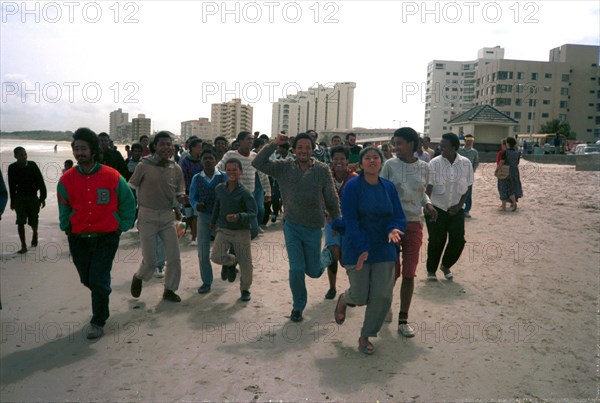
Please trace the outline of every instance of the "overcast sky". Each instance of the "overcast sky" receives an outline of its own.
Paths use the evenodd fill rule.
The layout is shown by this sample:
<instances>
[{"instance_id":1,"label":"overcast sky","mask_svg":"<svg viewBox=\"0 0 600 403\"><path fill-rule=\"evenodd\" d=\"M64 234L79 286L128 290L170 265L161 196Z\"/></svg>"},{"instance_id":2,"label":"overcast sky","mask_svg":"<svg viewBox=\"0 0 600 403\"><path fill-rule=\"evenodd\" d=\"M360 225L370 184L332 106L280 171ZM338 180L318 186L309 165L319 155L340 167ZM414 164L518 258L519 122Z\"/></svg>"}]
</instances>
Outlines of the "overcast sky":
<instances>
[{"instance_id":1,"label":"overcast sky","mask_svg":"<svg viewBox=\"0 0 600 403\"><path fill-rule=\"evenodd\" d=\"M210 104L238 97L254 107L254 130L270 133L273 100L314 85L348 81L356 82L353 123L355 127L388 128L409 125L419 131L423 130L424 98L427 63L433 59L474 61L480 47L505 47L505 58L547 61L550 49L567 43L599 45L599 1L466 1L462 2L326 1L203 2L189 1L27 2L3 2L0 38L0 75L2 83L0 130L72 130L85 125L98 132L108 130L110 112L120 107L132 118L141 112L152 118L152 130L170 130L179 135L181 121L210 116Z\"/></svg>"}]
</instances>

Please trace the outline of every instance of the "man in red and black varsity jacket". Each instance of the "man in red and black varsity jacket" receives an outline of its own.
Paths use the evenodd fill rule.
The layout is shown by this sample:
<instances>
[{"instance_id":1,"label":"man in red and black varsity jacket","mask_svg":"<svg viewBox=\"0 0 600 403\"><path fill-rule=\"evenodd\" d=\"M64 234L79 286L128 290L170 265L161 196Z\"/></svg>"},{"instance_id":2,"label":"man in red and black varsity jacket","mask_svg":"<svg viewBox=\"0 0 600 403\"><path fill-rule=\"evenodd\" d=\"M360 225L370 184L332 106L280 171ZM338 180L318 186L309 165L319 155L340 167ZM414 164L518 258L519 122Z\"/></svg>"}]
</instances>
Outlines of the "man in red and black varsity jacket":
<instances>
[{"instance_id":1,"label":"man in red and black varsity jacket","mask_svg":"<svg viewBox=\"0 0 600 403\"><path fill-rule=\"evenodd\" d=\"M115 169L98 163L99 147L96 134L88 128L80 128L73 135L72 150L78 165L66 171L61 177L57 187L60 227L68 236L70 252L82 283L91 290L92 306L92 317L87 335L90 340L103 336L103 328L109 315L109 296L111 292L111 279L110 274L114 257L118 248L120 234L133 226L136 208L133 193L124 178Z\"/></svg>"}]
</instances>

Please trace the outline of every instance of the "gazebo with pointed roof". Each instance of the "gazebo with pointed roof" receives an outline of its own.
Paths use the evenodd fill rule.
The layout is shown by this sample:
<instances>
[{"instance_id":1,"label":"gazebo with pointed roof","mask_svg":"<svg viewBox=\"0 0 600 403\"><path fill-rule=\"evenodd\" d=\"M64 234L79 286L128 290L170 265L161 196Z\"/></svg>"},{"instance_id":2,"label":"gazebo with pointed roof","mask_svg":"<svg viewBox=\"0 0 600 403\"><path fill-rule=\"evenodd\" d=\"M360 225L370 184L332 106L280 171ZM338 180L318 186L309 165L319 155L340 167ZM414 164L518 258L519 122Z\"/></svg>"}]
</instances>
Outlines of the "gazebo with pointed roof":
<instances>
[{"instance_id":1,"label":"gazebo with pointed roof","mask_svg":"<svg viewBox=\"0 0 600 403\"><path fill-rule=\"evenodd\" d=\"M511 132L511 127L518 124L516 120L504 113L489 105L478 105L463 113L453 118L447 122L449 126L457 128L459 137L469 134L475 136L476 148L480 151L496 151L500 149L500 143L502 139L508 137Z\"/></svg>"}]
</instances>

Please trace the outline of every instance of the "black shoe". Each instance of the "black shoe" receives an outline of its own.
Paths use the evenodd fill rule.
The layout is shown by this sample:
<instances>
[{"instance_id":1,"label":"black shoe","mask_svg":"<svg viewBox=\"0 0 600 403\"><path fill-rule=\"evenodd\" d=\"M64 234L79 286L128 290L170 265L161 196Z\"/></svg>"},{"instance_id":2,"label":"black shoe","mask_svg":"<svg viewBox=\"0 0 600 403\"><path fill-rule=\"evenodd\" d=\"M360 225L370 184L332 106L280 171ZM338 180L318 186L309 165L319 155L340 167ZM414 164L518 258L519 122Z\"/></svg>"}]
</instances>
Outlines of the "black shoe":
<instances>
[{"instance_id":1,"label":"black shoe","mask_svg":"<svg viewBox=\"0 0 600 403\"><path fill-rule=\"evenodd\" d=\"M277 219L277 214L272 213L270 219L271 223L275 223Z\"/></svg>"},{"instance_id":2,"label":"black shoe","mask_svg":"<svg viewBox=\"0 0 600 403\"><path fill-rule=\"evenodd\" d=\"M330 288L326 294L325 297L325 299L329 299L330 300L335 298L336 294L336 289L334 288Z\"/></svg>"},{"instance_id":3,"label":"black shoe","mask_svg":"<svg viewBox=\"0 0 600 403\"><path fill-rule=\"evenodd\" d=\"M251 300L251 296L249 291L245 290L244 290L242 291L241 292L241 301L242 301L246 302Z\"/></svg>"},{"instance_id":4,"label":"black shoe","mask_svg":"<svg viewBox=\"0 0 600 403\"><path fill-rule=\"evenodd\" d=\"M97 339L103 336L104 332L103 327L100 326L95 324L91 324L89 329L88 330L86 335L87 339L91 340L93 339Z\"/></svg>"},{"instance_id":5,"label":"black shoe","mask_svg":"<svg viewBox=\"0 0 600 403\"><path fill-rule=\"evenodd\" d=\"M205 294L211 291L211 285L207 284L204 284L198 288L197 292L200 294Z\"/></svg>"},{"instance_id":6,"label":"black shoe","mask_svg":"<svg viewBox=\"0 0 600 403\"><path fill-rule=\"evenodd\" d=\"M231 265L233 266L229 266L228 277L227 277L229 282L233 282L235 281L238 270L236 269L235 265Z\"/></svg>"},{"instance_id":7,"label":"black shoe","mask_svg":"<svg viewBox=\"0 0 600 403\"><path fill-rule=\"evenodd\" d=\"M227 280L228 276L229 268L229 266L223 265L221 271L221 278L223 281Z\"/></svg>"},{"instance_id":8,"label":"black shoe","mask_svg":"<svg viewBox=\"0 0 600 403\"><path fill-rule=\"evenodd\" d=\"M19 254L24 254L28 252L26 251L28 251L26 246L22 246L22 248L18 251L16 252Z\"/></svg>"},{"instance_id":9,"label":"black shoe","mask_svg":"<svg viewBox=\"0 0 600 403\"><path fill-rule=\"evenodd\" d=\"M297 310L292 310L290 318L293 322L298 322L302 321L302 312Z\"/></svg>"},{"instance_id":10,"label":"black shoe","mask_svg":"<svg viewBox=\"0 0 600 403\"><path fill-rule=\"evenodd\" d=\"M134 273L133 277L130 290L133 297L137 298L141 295L142 285L142 279L137 278L137 277Z\"/></svg>"},{"instance_id":11,"label":"black shoe","mask_svg":"<svg viewBox=\"0 0 600 403\"><path fill-rule=\"evenodd\" d=\"M168 301L175 302L181 302L181 299L174 291L165 289L164 293L163 294L163 299Z\"/></svg>"}]
</instances>

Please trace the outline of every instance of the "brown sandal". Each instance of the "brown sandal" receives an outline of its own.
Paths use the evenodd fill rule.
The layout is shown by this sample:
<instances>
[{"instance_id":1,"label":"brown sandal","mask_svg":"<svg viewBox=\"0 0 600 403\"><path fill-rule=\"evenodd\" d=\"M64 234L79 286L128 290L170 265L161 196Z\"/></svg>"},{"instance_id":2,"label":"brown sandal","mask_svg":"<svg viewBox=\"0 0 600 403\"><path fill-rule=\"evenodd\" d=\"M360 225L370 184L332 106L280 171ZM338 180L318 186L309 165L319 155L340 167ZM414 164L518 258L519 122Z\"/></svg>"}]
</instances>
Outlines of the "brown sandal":
<instances>
[{"instance_id":1,"label":"brown sandal","mask_svg":"<svg viewBox=\"0 0 600 403\"><path fill-rule=\"evenodd\" d=\"M344 294L343 292L339 297L334 311L335 322L339 325L343 324L345 320L346 312L347 305L346 305L343 300ZM343 311L339 309L341 303L344 306Z\"/></svg>"}]
</instances>

